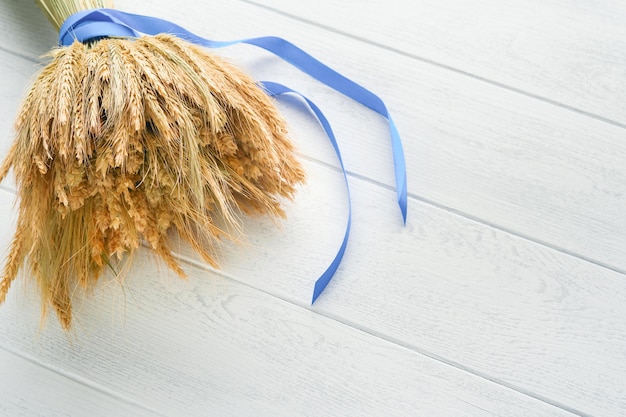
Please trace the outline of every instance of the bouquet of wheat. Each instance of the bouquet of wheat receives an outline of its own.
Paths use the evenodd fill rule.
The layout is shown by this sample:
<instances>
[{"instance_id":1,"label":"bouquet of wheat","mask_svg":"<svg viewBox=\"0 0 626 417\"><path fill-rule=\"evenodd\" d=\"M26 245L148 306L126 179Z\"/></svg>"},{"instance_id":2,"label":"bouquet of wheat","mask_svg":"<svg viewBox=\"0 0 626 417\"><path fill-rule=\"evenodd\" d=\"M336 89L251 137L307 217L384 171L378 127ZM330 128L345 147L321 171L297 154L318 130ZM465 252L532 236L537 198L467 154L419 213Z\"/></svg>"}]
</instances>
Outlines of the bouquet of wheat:
<instances>
[{"instance_id":1,"label":"bouquet of wheat","mask_svg":"<svg viewBox=\"0 0 626 417\"><path fill-rule=\"evenodd\" d=\"M240 213L255 213L283 217L279 199L292 197L297 186L306 178L286 133L286 127L268 95L248 75L203 48L169 34L134 38L104 37L51 50L48 63L39 73L24 98L16 123L16 138L0 170L0 182L11 168L15 175L20 203L17 226L0 284L0 304L22 267L39 283L44 315L52 306L63 328L69 329L72 321L72 297L78 287L90 291L105 268L124 269L120 265L145 241L179 276L185 274L171 252L169 232L173 230L210 264L215 265L215 249L220 239L236 239L240 232ZM38 0L38 4L58 30L69 16L84 9L114 8L111 0Z\"/></svg>"}]
</instances>

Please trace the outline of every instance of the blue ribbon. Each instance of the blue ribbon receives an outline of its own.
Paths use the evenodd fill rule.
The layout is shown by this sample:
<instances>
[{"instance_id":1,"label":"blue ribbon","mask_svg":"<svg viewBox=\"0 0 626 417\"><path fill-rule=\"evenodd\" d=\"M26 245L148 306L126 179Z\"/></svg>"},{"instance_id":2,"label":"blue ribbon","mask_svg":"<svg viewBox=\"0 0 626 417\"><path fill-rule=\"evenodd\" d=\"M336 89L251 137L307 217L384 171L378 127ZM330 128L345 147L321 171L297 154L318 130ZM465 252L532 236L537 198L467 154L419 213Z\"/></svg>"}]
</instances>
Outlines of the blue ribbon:
<instances>
[{"instance_id":1,"label":"blue ribbon","mask_svg":"<svg viewBox=\"0 0 626 417\"><path fill-rule=\"evenodd\" d=\"M316 105L309 99L300 93L280 84L272 82L265 81L261 83L269 95L274 96L291 93L298 95L303 98L316 116L332 144L341 167L348 195L348 219L344 236L341 246L333 261L316 282L315 285L312 300L313 304L331 280L339 265L346 249L351 227L352 213L349 185L347 175L336 138L328 121L317 105Z\"/></svg>"},{"instance_id":2,"label":"blue ribbon","mask_svg":"<svg viewBox=\"0 0 626 417\"><path fill-rule=\"evenodd\" d=\"M404 224L406 224L407 208L407 191L405 158L399 133L383 101L370 91L335 71L290 42L278 37L265 37L228 41L213 41L198 36L175 24L165 20L147 16L131 14L111 9L97 9L79 12L69 17L61 27L59 35L59 45L68 46L76 40L81 42L108 37L139 37L143 35L156 35L160 33L168 33L190 42L210 48L219 48L242 43L257 46L270 52L326 85L369 108L384 117L389 124L394 162L394 169L398 204L400 208ZM282 85L271 82L263 82L263 86L269 94L273 96L291 93L297 94L304 99L318 119L330 140L339 160L346 184L348 186L347 176L336 139L328 121L318 107L306 97ZM334 260L320 278L316 281L312 300L313 304L333 277L340 263L347 245L351 223L351 203L349 197L349 214L347 226L342 244Z\"/></svg>"}]
</instances>

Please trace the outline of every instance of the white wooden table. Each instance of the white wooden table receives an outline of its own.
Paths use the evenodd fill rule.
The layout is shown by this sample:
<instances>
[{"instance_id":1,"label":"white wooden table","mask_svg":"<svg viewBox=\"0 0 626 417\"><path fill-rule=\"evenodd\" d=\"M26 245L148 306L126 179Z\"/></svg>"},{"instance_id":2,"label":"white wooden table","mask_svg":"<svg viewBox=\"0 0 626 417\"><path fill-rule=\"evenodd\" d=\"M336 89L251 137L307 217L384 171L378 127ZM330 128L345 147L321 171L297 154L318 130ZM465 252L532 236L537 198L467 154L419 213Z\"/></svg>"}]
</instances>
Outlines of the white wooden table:
<instances>
[{"instance_id":1,"label":"white wooden table","mask_svg":"<svg viewBox=\"0 0 626 417\"><path fill-rule=\"evenodd\" d=\"M309 175L279 228L265 219L246 220L247 246L225 245L219 271L206 267L183 246L177 249L191 278L180 281L145 250L124 285L105 278L93 296L78 304L75 331L66 336L52 315L40 331L40 306L35 286L23 276L0 309L0 415L5 416L600 416L626 416L626 3L619 1L420 0L356 1L307 0L141 1L118 0L118 9L167 18L207 38L227 40L274 34L288 39L379 95L386 101L403 137L408 167L409 215L405 228L395 201L391 151L383 119L265 53L243 45L219 51L260 79L280 80L309 96L323 109L335 129L348 171L354 209L353 230L344 262L323 296L311 307L312 285L339 248L347 217L346 191L331 145L301 102L292 98L279 100ZM31 0L6 0L0 3L0 154L4 156L12 140L12 124L21 98L44 53L56 43L56 34ZM8 179L0 190L0 251L6 253L15 218L14 184Z\"/></svg>"}]
</instances>

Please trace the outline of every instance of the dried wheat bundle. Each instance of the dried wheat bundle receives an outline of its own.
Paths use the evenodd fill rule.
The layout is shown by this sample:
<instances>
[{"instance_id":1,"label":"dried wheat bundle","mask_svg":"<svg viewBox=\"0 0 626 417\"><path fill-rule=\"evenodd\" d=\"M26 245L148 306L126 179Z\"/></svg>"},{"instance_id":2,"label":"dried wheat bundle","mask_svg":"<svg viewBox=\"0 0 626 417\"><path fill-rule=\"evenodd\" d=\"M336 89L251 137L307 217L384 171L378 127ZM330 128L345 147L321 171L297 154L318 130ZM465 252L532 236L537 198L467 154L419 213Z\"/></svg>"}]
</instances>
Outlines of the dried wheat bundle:
<instances>
[{"instance_id":1,"label":"dried wheat bundle","mask_svg":"<svg viewBox=\"0 0 626 417\"><path fill-rule=\"evenodd\" d=\"M304 181L304 174L286 134L286 127L270 99L251 78L207 50L167 34L133 39L109 38L86 44L77 42L51 51L49 63L41 70L27 94L17 119L15 141L0 170L0 182L12 168L17 182L20 204L17 226L0 284L0 304L21 268L36 279L41 293L44 316L51 305L65 330L70 328L72 317L72 297L77 289L92 290L103 270L132 255L144 241L179 275L185 275L171 252L169 232L173 230L209 263L215 265L215 250L220 239L235 239L240 233L239 213L283 216L279 199L292 197L296 186ZM72 13L88 8L113 7L109 1L41 1L37 1L57 28Z\"/></svg>"}]
</instances>

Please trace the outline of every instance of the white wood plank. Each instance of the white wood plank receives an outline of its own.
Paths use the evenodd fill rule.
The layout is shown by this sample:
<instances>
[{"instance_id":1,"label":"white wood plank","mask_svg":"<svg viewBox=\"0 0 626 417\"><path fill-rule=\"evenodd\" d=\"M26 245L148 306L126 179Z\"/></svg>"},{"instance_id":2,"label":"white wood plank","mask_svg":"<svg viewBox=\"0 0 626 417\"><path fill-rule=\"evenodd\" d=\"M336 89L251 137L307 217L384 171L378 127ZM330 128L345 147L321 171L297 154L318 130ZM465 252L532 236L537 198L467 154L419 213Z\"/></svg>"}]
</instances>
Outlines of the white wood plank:
<instances>
[{"instance_id":1,"label":"white wood plank","mask_svg":"<svg viewBox=\"0 0 626 417\"><path fill-rule=\"evenodd\" d=\"M3 39L0 49L4 50L8 50L23 56L28 57L34 60L39 58L57 45L57 33L37 6L35 1L11 0L7 0L0 3L0 32L2 33Z\"/></svg>"},{"instance_id":2,"label":"white wood plank","mask_svg":"<svg viewBox=\"0 0 626 417\"><path fill-rule=\"evenodd\" d=\"M406 229L399 228L387 215L388 207L381 203L392 193L353 180L354 199L365 202L355 213L355 223L350 248L339 274L313 310L508 386L567 408L592 415L619 416L626 410L623 379L626 374L626 325L623 321L626 280L620 275L411 200L411 208L419 216L420 222L410 222ZM338 244L340 226L344 221L340 201L320 204L321 196L340 192L341 183L337 173L310 166L316 180L301 196L298 205L290 208L288 221L280 232L270 223L259 219L248 222L246 229L250 240L249 248L226 246L222 262L226 276L300 305L305 315L314 276L322 271ZM181 333L203 335L209 331L192 328L188 320L198 320L199 311L171 313L180 307L160 305L159 298L168 298L167 291L185 291L189 284L175 282L170 285L163 285L164 272L149 271L131 274L134 284L154 273L157 289L142 287L127 294L129 304L143 292L155 291L140 307L140 311L160 309L162 314L174 314L166 328L178 328L172 338L181 338ZM98 325L98 316L116 310L116 302L105 299L81 322L84 327ZM147 326L141 319L130 315L125 326ZM116 332L80 328L81 333L100 332L107 336ZM173 353L183 348L172 348L169 342L159 348ZM222 282L209 277L208 290ZM293 312L281 312L271 317L292 316ZM239 334L232 342L231 348L245 337ZM28 332L17 345L22 348L28 339ZM37 320L32 319L22 324L26 329ZM141 334L139 327L131 327L129 332ZM9 313L9 321L23 313ZM116 345L123 342L115 338L110 343ZM4 197L5 210L11 203ZM5 330L11 339L15 339L10 330ZM144 336L154 345L153 337ZM197 278L190 285L198 285Z\"/></svg>"},{"instance_id":3,"label":"white wood plank","mask_svg":"<svg viewBox=\"0 0 626 417\"><path fill-rule=\"evenodd\" d=\"M624 124L626 120L626 53L626 4L621 1L608 0L588 2L550 1L481 0L477 1L451 0L446 1L430 0L353 1L314 0L294 2L287 0L253 0L248 2L266 6L308 22L397 50L406 54L523 91L529 94L547 98Z\"/></svg>"},{"instance_id":4,"label":"white wood plank","mask_svg":"<svg viewBox=\"0 0 626 417\"><path fill-rule=\"evenodd\" d=\"M154 1L147 12L145 5L119 1L119 9L165 16L209 37L228 39L274 33L290 39L373 90L385 98L403 135L408 166L409 191L415 196L488 223L621 271L626 271L626 218L620 215L626 206L626 147L622 129L552 105L425 64L419 61L318 29L247 4L226 2L208 13L205 2L189 1L184 11L168 2ZM290 84L305 92L322 105L339 137L348 169L357 174L392 186L391 157L384 124L363 108L340 98L307 78L248 47L238 47L231 51L223 51L238 60L260 78L275 78L277 72ZM303 153L335 165L331 149L318 147L321 136L312 142L300 141ZM49 40L27 39L20 50L44 50ZM23 83L8 77L6 89L17 92ZM314 124L292 119L293 128L313 129ZM21 24L29 28L39 21L23 20ZM7 101L7 111L14 113L13 105Z\"/></svg>"},{"instance_id":5,"label":"white wood plank","mask_svg":"<svg viewBox=\"0 0 626 417\"><path fill-rule=\"evenodd\" d=\"M391 216L393 193L355 179L352 184L355 207L350 246L338 275L312 309L323 314L499 382L513 388L590 415L620 416L626 413L626 325L622 318L625 314L626 280L623 275L410 199L409 207L413 214L405 229ZM314 180L288 212L289 220L282 230L276 230L270 221L250 220L245 229L251 241L248 248L226 247L223 264L225 275L307 308L314 277L319 276L339 246L342 226L345 222L343 201L333 199L342 190L339 174L308 166ZM181 247L190 260L194 257Z\"/></svg>"},{"instance_id":6,"label":"white wood plank","mask_svg":"<svg viewBox=\"0 0 626 417\"><path fill-rule=\"evenodd\" d=\"M126 416L130 417L155 416L160 414L139 406L86 385L82 382L61 375L55 371L39 366L31 361L0 348L0 389L2 401L0 401L0 416L13 417L50 417L91 416L95 417ZM4 344L7 340L3 338Z\"/></svg>"},{"instance_id":7,"label":"white wood plank","mask_svg":"<svg viewBox=\"0 0 626 417\"><path fill-rule=\"evenodd\" d=\"M297 416L301 415L330 416L350 415L393 416L424 415L451 416L569 416L567 412L345 325L228 279L191 267L186 269L191 279L182 281L165 272L145 253L139 256L123 289L114 282L104 281L93 297L80 304L76 329L69 342L53 318L38 335L39 305L33 290L18 284L0 311L0 346L24 353L52 367L145 404L165 415L206 416ZM0 190L0 216L11 219L9 194ZM0 247L6 247L10 230L9 222L0 222ZM10 383L10 374L1 372L0 386ZM43 377L42 384L48 384L56 375ZM58 392L52 387L50 396Z\"/></svg>"}]
</instances>

